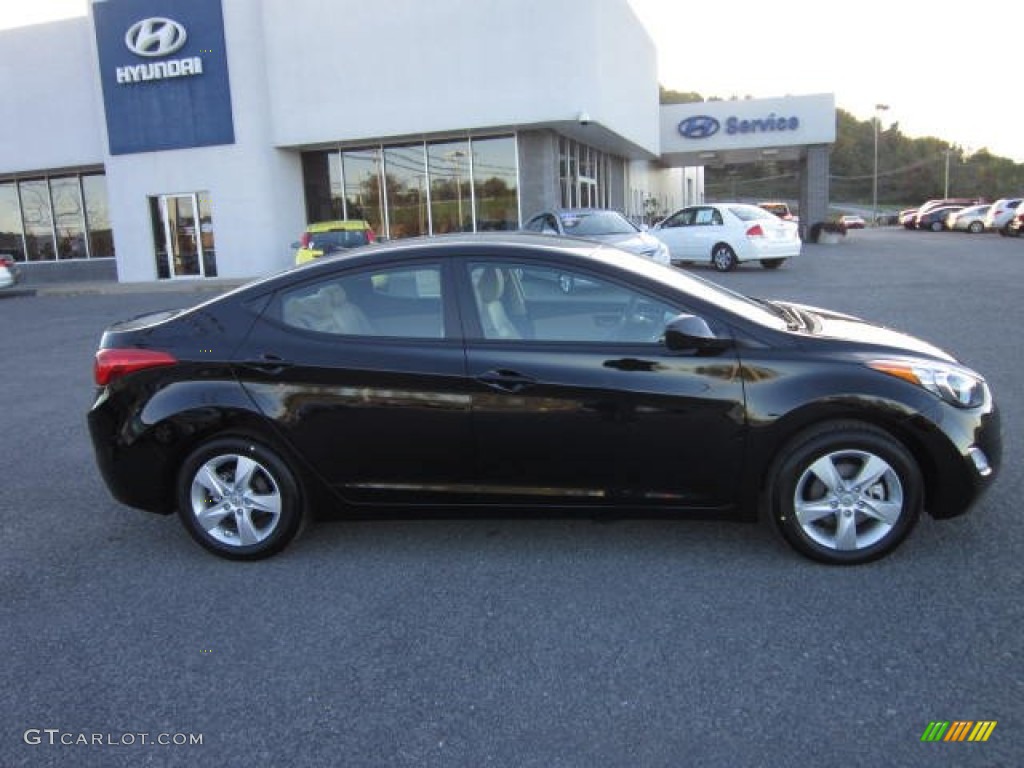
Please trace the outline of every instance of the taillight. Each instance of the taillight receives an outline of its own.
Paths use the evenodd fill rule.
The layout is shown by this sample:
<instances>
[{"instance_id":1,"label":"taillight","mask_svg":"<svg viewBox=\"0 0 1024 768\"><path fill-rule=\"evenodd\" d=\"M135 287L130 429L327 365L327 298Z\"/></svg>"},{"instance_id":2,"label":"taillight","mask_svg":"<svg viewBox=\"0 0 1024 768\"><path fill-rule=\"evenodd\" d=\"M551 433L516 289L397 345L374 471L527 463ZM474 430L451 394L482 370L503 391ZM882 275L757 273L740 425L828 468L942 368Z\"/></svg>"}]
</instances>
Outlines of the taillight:
<instances>
[{"instance_id":1,"label":"taillight","mask_svg":"<svg viewBox=\"0 0 1024 768\"><path fill-rule=\"evenodd\" d=\"M0 267L10 268L14 265L13 259L5 256L0 256Z\"/></svg>"},{"instance_id":2,"label":"taillight","mask_svg":"<svg viewBox=\"0 0 1024 768\"><path fill-rule=\"evenodd\" d=\"M105 386L114 380L127 374L154 367L170 365L177 363L177 359L168 353L152 350L129 348L131 349L102 349L97 352L94 365L94 378L97 386Z\"/></svg>"},{"instance_id":3,"label":"taillight","mask_svg":"<svg viewBox=\"0 0 1024 768\"><path fill-rule=\"evenodd\" d=\"M366 231L367 241L369 243L373 243L377 240L374 232L371 228Z\"/></svg>"},{"instance_id":4,"label":"taillight","mask_svg":"<svg viewBox=\"0 0 1024 768\"><path fill-rule=\"evenodd\" d=\"M760 224L755 224L747 230L746 235L749 238L762 237L766 236L765 235L764 231Z\"/></svg>"},{"instance_id":5,"label":"taillight","mask_svg":"<svg viewBox=\"0 0 1024 768\"><path fill-rule=\"evenodd\" d=\"M307 232L302 235L300 239L300 245L302 249L306 249L310 248L312 240L311 234Z\"/></svg>"}]
</instances>

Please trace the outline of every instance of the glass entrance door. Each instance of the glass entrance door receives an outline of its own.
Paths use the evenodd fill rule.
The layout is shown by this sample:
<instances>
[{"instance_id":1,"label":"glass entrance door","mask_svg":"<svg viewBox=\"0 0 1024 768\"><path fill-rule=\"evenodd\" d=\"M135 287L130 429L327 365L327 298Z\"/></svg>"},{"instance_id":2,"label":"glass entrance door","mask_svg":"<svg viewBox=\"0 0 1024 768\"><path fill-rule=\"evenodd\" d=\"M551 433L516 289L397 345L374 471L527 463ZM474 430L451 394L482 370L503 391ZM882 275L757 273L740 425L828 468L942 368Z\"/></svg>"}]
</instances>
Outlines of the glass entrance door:
<instances>
[{"instance_id":1,"label":"glass entrance door","mask_svg":"<svg viewBox=\"0 0 1024 768\"><path fill-rule=\"evenodd\" d=\"M206 277L216 275L212 220L207 193L191 193L187 194L163 195L151 199L151 212L153 220L154 244L159 278Z\"/></svg>"}]
</instances>

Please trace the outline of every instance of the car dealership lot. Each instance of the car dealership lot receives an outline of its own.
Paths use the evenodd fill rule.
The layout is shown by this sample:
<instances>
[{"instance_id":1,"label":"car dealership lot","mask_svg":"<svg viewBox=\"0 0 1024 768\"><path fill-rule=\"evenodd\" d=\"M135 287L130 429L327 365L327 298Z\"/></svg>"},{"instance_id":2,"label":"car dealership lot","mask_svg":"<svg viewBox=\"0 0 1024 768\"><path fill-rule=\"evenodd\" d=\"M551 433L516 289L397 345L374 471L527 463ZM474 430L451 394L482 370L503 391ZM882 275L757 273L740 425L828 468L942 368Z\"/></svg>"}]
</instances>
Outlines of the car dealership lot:
<instances>
[{"instance_id":1,"label":"car dealership lot","mask_svg":"<svg viewBox=\"0 0 1024 768\"><path fill-rule=\"evenodd\" d=\"M1023 415L1019 399L1024 243L1014 239L893 229L854 231L838 246L806 246L803 255L773 273L750 264L724 276L702 267L695 272L747 293L806 302L858 314L922 335L987 375L1004 413L1004 472L990 494L965 517L940 523L924 516L913 536L887 560L850 570L818 566L794 555L763 527L714 522L511 518L325 523L275 559L254 564L223 562L196 549L176 521L123 508L111 500L95 470L83 422L92 395L90 363L101 329L114 318L195 302L196 294L0 297L7 396L3 456L2 618L7 638L0 765L648 765L1010 765L1024 750L1024 667L1021 661L1021 471L1016 458ZM123 734L203 734L203 745L188 746L27 744L29 728L123 739ZM921 734L933 720L997 720L992 737L984 744L921 744Z\"/></svg>"}]
</instances>

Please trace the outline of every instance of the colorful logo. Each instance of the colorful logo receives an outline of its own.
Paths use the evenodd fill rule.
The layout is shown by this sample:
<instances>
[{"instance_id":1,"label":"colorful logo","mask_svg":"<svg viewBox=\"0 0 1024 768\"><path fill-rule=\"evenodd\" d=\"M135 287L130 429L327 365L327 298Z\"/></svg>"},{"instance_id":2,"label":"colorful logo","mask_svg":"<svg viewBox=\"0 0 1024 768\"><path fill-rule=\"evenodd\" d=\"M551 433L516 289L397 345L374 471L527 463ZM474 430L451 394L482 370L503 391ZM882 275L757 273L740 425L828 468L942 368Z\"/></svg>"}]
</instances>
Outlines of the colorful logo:
<instances>
[{"instance_id":1,"label":"colorful logo","mask_svg":"<svg viewBox=\"0 0 1024 768\"><path fill-rule=\"evenodd\" d=\"M921 742L951 741L960 742L966 741L975 742L988 741L998 721L931 721L921 737Z\"/></svg>"}]
</instances>

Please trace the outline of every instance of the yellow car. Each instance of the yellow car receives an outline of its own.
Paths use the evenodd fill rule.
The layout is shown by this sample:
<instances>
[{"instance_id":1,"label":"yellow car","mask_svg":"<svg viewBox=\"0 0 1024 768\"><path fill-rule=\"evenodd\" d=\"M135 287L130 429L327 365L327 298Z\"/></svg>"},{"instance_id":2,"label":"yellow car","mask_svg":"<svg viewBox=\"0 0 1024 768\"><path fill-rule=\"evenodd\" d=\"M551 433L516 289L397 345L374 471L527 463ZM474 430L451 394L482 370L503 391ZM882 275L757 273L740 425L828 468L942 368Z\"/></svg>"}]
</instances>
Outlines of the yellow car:
<instances>
[{"instance_id":1,"label":"yellow car","mask_svg":"<svg viewBox=\"0 0 1024 768\"><path fill-rule=\"evenodd\" d=\"M296 249L295 264L301 264L337 250L357 247L375 242L376 237L370 224L364 220L336 220L310 223L299 242L291 244Z\"/></svg>"}]
</instances>

